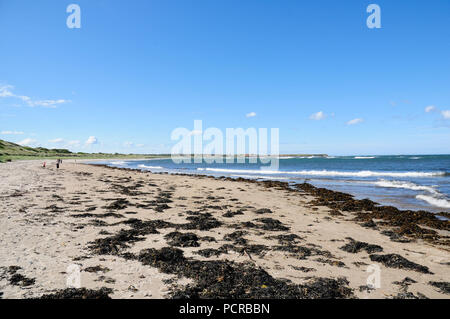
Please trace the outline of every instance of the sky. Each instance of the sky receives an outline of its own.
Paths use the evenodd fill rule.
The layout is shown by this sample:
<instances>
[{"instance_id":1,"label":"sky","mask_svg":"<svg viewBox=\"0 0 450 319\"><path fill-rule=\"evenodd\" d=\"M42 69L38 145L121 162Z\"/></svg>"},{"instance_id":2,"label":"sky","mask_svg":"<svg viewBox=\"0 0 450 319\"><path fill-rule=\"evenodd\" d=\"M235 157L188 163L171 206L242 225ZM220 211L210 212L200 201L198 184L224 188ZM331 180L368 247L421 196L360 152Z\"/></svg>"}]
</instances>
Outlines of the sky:
<instances>
[{"instance_id":1,"label":"sky","mask_svg":"<svg viewBox=\"0 0 450 319\"><path fill-rule=\"evenodd\" d=\"M326 153L332 155L377 154L450 154L450 0L417 1L253 0L42 0L38 1L0 0L0 139L28 145L87 152L168 153L176 142L171 139L171 132L180 126L193 130L194 120L203 120L203 127L230 128L279 128L280 153ZM381 28L368 28L366 7L374 2L381 8ZM81 28L68 28L66 7L73 3L81 8Z\"/></svg>"}]
</instances>

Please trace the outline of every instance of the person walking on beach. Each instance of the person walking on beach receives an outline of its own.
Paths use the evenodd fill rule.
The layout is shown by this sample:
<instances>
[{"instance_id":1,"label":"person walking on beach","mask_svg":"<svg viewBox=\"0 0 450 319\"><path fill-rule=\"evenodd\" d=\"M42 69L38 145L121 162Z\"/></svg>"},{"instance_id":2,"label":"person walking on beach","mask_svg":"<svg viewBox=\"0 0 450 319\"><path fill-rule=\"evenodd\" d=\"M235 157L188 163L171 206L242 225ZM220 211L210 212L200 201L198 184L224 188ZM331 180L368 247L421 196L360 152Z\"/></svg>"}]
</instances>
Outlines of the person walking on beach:
<instances>
[{"instance_id":1,"label":"person walking on beach","mask_svg":"<svg viewBox=\"0 0 450 319\"><path fill-rule=\"evenodd\" d=\"M56 164L56 168L59 169L60 163L60 159L57 159Z\"/></svg>"}]
</instances>

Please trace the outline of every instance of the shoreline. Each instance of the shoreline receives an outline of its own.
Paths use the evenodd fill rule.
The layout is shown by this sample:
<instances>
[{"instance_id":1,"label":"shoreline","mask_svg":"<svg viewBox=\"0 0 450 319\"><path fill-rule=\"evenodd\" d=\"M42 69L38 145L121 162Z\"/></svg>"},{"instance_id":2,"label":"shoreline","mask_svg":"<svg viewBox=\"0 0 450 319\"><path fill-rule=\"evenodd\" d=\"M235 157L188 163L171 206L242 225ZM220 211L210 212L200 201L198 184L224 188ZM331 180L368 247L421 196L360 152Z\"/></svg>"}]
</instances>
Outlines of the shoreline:
<instances>
[{"instance_id":1,"label":"shoreline","mask_svg":"<svg viewBox=\"0 0 450 319\"><path fill-rule=\"evenodd\" d=\"M68 265L80 264L83 287L98 293L101 286L112 290L102 291L114 298L150 298L191 297L208 298L229 297L252 298L417 298L424 296L431 298L449 298L446 277L449 265L449 222L436 219L432 213L403 211L387 206L378 206L370 200L355 200L351 195L315 187L307 183L297 184L294 190L287 182L224 178L202 175L155 173L139 170L64 161L61 170L40 168L37 161L0 164L0 174L5 183L0 184L2 196L1 213L2 242L0 272L0 290L5 298L36 298L45 295L72 297L64 293ZM366 268L375 263L381 270L381 288L375 289L366 286Z\"/></svg>"},{"instance_id":2,"label":"shoreline","mask_svg":"<svg viewBox=\"0 0 450 319\"><path fill-rule=\"evenodd\" d=\"M379 206L388 207L394 207L401 211L424 211L437 216L441 216L445 218L449 218L450 212L448 209L433 205L427 202L428 206L423 206L407 204L400 202L393 204L382 199L376 199L379 197L384 195L358 194L353 194L349 192L335 189L331 187L323 186L314 185L311 182L307 184L313 185L315 188L322 188L330 191L349 195L356 199L368 199ZM165 173L183 176L211 176L214 178L225 178L229 177L229 180L238 180L251 182L254 181L260 182L269 181L278 181L282 182L285 181L293 185L303 184L297 180L286 177L255 176L255 178L243 175L218 176L218 174L185 173L176 172L172 172L168 169L162 172L154 171L151 168L147 169L137 167L129 169L147 172L151 172L156 174ZM93 164L96 165L103 165L107 167L123 169L128 167L115 166L112 162L111 164ZM305 184L310 178L303 178ZM379 200L382 203L378 203ZM98 160L101 161L105 160Z\"/></svg>"}]
</instances>

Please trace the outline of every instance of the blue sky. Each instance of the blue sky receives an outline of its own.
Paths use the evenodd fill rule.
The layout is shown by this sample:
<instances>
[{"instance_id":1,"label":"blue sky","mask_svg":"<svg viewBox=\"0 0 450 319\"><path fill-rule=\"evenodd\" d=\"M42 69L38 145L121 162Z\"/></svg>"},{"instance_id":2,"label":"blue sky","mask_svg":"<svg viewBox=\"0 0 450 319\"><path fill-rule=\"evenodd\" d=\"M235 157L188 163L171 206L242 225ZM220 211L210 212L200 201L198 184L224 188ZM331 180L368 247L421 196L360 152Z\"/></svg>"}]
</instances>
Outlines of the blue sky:
<instances>
[{"instance_id":1,"label":"blue sky","mask_svg":"<svg viewBox=\"0 0 450 319\"><path fill-rule=\"evenodd\" d=\"M178 127L193 129L193 120L203 120L203 127L280 128L280 153L326 153L336 155L367 154L415 154L450 153L450 13L450 0L416 1L392 1L206 0L110 1L102 0L42 1L0 0L0 138L33 146L64 147L76 151L92 151L149 153L170 151L172 130ZM81 7L81 29L68 29L66 7L73 2ZM372 2L381 7L381 29L368 29L366 8Z\"/></svg>"}]
</instances>

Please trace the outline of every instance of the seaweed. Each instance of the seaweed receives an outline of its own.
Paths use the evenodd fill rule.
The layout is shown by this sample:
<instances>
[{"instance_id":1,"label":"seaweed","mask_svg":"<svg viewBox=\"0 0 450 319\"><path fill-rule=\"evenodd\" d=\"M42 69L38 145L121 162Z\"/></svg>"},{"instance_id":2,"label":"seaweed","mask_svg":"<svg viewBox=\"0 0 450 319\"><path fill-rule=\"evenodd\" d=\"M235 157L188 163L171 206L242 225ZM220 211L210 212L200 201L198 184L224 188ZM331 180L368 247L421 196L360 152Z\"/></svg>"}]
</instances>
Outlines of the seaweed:
<instances>
[{"instance_id":1,"label":"seaweed","mask_svg":"<svg viewBox=\"0 0 450 319\"><path fill-rule=\"evenodd\" d=\"M107 205L103 207L102 208L110 210L121 210L127 208L127 207L132 204L127 200L122 198L120 198Z\"/></svg>"},{"instance_id":2,"label":"seaweed","mask_svg":"<svg viewBox=\"0 0 450 319\"><path fill-rule=\"evenodd\" d=\"M378 245L369 244L365 242L356 241L353 239L348 237L349 243L339 248L342 250L351 253L357 253L363 250L370 254L372 253L384 251L382 247Z\"/></svg>"},{"instance_id":3,"label":"seaweed","mask_svg":"<svg viewBox=\"0 0 450 319\"><path fill-rule=\"evenodd\" d=\"M259 218L254 220L254 222L258 222L258 224L257 224L250 222L244 222L240 225L246 228L253 228L271 231L288 231L290 228L284 225L278 220L271 218Z\"/></svg>"},{"instance_id":4,"label":"seaweed","mask_svg":"<svg viewBox=\"0 0 450 319\"><path fill-rule=\"evenodd\" d=\"M328 264L332 266L341 267L345 267L346 265L342 261L329 259L323 258L317 258L315 261L325 264Z\"/></svg>"},{"instance_id":5,"label":"seaweed","mask_svg":"<svg viewBox=\"0 0 450 319\"><path fill-rule=\"evenodd\" d=\"M222 226L223 223L219 221L215 218L209 213L191 212L190 212L192 215L186 218L189 222L189 223L179 226L183 229L187 229L190 230L194 229L201 230L208 230Z\"/></svg>"},{"instance_id":6,"label":"seaweed","mask_svg":"<svg viewBox=\"0 0 450 319\"><path fill-rule=\"evenodd\" d=\"M272 210L271 210L267 208L261 208L263 209L259 209L254 212L257 214L271 214L273 213Z\"/></svg>"},{"instance_id":7,"label":"seaweed","mask_svg":"<svg viewBox=\"0 0 450 319\"><path fill-rule=\"evenodd\" d=\"M430 272L428 267L420 265L410 261L403 257L397 254L389 254L383 255L377 254L373 254L369 256L371 261L379 262L386 266L385 267L411 270L427 274L434 274Z\"/></svg>"},{"instance_id":8,"label":"seaweed","mask_svg":"<svg viewBox=\"0 0 450 319\"><path fill-rule=\"evenodd\" d=\"M9 279L9 283L12 285L20 286L24 287L34 285L35 283L35 279L33 278L28 278L20 274L14 273Z\"/></svg>"},{"instance_id":9,"label":"seaweed","mask_svg":"<svg viewBox=\"0 0 450 319\"><path fill-rule=\"evenodd\" d=\"M295 243L298 239L302 239L297 235L293 234L279 234L281 235L271 236L267 236L266 239L274 239L278 240L279 244L284 244Z\"/></svg>"},{"instance_id":10,"label":"seaweed","mask_svg":"<svg viewBox=\"0 0 450 319\"><path fill-rule=\"evenodd\" d=\"M196 251L192 252L195 254L197 254L203 257L210 258L208 257L215 256L219 256L224 253L226 252L222 251L224 250L218 249L206 248L208 249L203 249Z\"/></svg>"},{"instance_id":11,"label":"seaweed","mask_svg":"<svg viewBox=\"0 0 450 319\"><path fill-rule=\"evenodd\" d=\"M113 289L103 287L97 290L93 290L84 288L68 288L56 291L55 293L42 295L39 299L110 299L109 294L113 293Z\"/></svg>"},{"instance_id":12,"label":"seaweed","mask_svg":"<svg viewBox=\"0 0 450 319\"><path fill-rule=\"evenodd\" d=\"M197 235L193 233L183 233L179 232L175 231L177 232L172 232L164 236L164 238L169 240L168 243L170 246L185 247L199 247L200 245L198 242L199 239Z\"/></svg>"},{"instance_id":13,"label":"seaweed","mask_svg":"<svg viewBox=\"0 0 450 319\"><path fill-rule=\"evenodd\" d=\"M228 210L227 213L223 214L222 217L230 218L235 216L238 215L242 215L244 214L242 210L238 210L233 212L234 211Z\"/></svg>"},{"instance_id":14,"label":"seaweed","mask_svg":"<svg viewBox=\"0 0 450 319\"><path fill-rule=\"evenodd\" d=\"M102 272L104 273L110 271L110 269L106 267L100 266L102 265L96 265L98 266L93 266L84 268L83 271L88 272Z\"/></svg>"},{"instance_id":15,"label":"seaweed","mask_svg":"<svg viewBox=\"0 0 450 319\"><path fill-rule=\"evenodd\" d=\"M243 235L247 234L247 232L238 230L231 233L225 235L223 238L226 241L232 241L236 244L244 245L247 244L247 239L243 238Z\"/></svg>"},{"instance_id":16,"label":"seaweed","mask_svg":"<svg viewBox=\"0 0 450 319\"><path fill-rule=\"evenodd\" d=\"M450 294L450 282L442 282L430 281L428 284L435 287L439 289L439 291L445 294Z\"/></svg>"}]
</instances>

